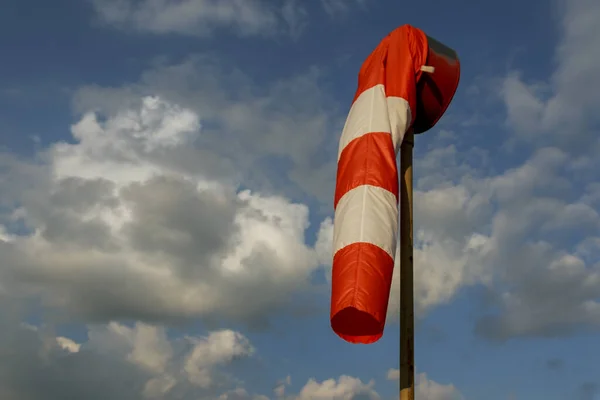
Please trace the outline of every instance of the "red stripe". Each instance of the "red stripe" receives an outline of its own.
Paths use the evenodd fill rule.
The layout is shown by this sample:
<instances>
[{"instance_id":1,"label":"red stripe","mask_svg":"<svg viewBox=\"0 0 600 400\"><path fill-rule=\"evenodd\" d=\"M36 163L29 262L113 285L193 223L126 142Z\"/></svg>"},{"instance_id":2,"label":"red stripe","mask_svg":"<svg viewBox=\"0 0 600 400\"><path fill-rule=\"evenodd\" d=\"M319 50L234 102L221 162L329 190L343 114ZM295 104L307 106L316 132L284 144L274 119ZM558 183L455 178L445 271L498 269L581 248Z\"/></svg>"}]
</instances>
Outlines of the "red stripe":
<instances>
[{"instance_id":1,"label":"red stripe","mask_svg":"<svg viewBox=\"0 0 600 400\"><path fill-rule=\"evenodd\" d=\"M383 335L393 272L394 260L389 254L377 246L367 243L354 243L343 248L336 253L333 260L332 283L331 326L335 333L343 339L351 343L359 343L366 344L375 342Z\"/></svg>"},{"instance_id":2,"label":"red stripe","mask_svg":"<svg viewBox=\"0 0 600 400\"><path fill-rule=\"evenodd\" d=\"M343 195L355 188L362 185L370 185L383 188L394 194L398 201L398 175L396 163L396 157L390 133L375 132L363 135L350 142L342 152L338 164L334 202L334 210Z\"/></svg>"},{"instance_id":3,"label":"red stripe","mask_svg":"<svg viewBox=\"0 0 600 400\"><path fill-rule=\"evenodd\" d=\"M412 117L411 126L416 118L416 83L422 73L420 67L426 64L428 51L428 44L426 36L423 31L408 25L404 25L391 32L389 36L389 44L387 45L385 81L386 93L387 97L399 97L403 98L409 102Z\"/></svg>"},{"instance_id":4,"label":"red stripe","mask_svg":"<svg viewBox=\"0 0 600 400\"><path fill-rule=\"evenodd\" d=\"M374 50L367 58L362 65L359 73L357 90L354 97L353 104L359 96L365 91L379 84L385 84L385 59L387 52L387 42L388 38L386 37Z\"/></svg>"}]
</instances>

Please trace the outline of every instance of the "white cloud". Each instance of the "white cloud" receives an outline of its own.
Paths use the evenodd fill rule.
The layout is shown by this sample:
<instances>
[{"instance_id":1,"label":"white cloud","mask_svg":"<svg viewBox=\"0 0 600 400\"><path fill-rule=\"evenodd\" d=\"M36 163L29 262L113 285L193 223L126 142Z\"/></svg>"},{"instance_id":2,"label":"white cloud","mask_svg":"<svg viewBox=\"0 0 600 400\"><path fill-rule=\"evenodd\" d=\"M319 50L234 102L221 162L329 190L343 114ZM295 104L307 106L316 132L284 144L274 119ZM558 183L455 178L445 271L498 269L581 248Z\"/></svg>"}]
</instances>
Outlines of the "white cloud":
<instances>
[{"instance_id":1,"label":"white cloud","mask_svg":"<svg viewBox=\"0 0 600 400\"><path fill-rule=\"evenodd\" d=\"M465 398L462 395L453 384L441 384L428 378L427 374L423 373L418 373L415 377L415 397L431 400L461 400ZM387 380L398 381L399 379L399 369L389 369L387 375Z\"/></svg>"},{"instance_id":2,"label":"white cloud","mask_svg":"<svg viewBox=\"0 0 600 400\"><path fill-rule=\"evenodd\" d=\"M218 369L232 363L236 359L251 357L255 350L248 339L239 332L224 330L210 332L206 337L185 337L181 339L168 339L165 327L136 323L133 328L114 322L105 326L93 327L89 330L89 341L84 344L84 349L89 349L100 354L117 354L121 359L134 365L140 370L148 374L149 378L144 384L142 393L147 397L163 397L177 386L182 386L189 394L199 390L208 393L219 388L228 381L229 377Z\"/></svg>"},{"instance_id":3,"label":"white cloud","mask_svg":"<svg viewBox=\"0 0 600 400\"><path fill-rule=\"evenodd\" d=\"M475 149L458 153L459 141L447 147L435 147L416 160L415 205L415 306L418 317L437 305L449 302L463 288L473 285L487 285L488 302L479 302L483 309L491 300L495 312L480 319L475 330L488 338L502 340L515 336L552 336L569 334L582 327L600 329L597 299L600 295L597 240L600 229L600 216L597 186L588 182L598 179L594 155L600 143L595 131L588 128L598 120L591 111L598 103L592 98L597 75L589 74L583 79L571 71L591 68L597 61L589 45L592 37L600 39L595 20L600 17L600 10L594 2L574 0L565 4L565 37L559 49L560 62L551 84L526 85L513 74L505 81L504 94L507 102L509 122L520 135L536 135L536 148L529 158L503 171L491 171L488 156ZM399 268L396 262L390 299L389 318L397 318L399 310ZM330 250L330 227L326 224L321 229L317 248L323 261ZM574 143L564 142L568 135L576 139ZM583 91L587 93L575 99L570 98ZM566 107L561 110L556 109L559 103ZM574 37L584 37L579 43ZM486 168L476 168L478 162Z\"/></svg>"},{"instance_id":4,"label":"white cloud","mask_svg":"<svg viewBox=\"0 0 600 400\"><path fill-rule=\"evenodd\" d=\"M375 381L364 383L361 379L343 375L338 378L327 379L320 382L312 378L300 389L299 393L293 394L286 394L286 388L291 384L291 380L289 376L283 381L278 384L274 390L275 395L274 400L381 400L380 396L374 388ZM262 395L252 395L242 388L224 393L218 400L269 400L269 397Z\"/></svg>"},{"instance_id":5,"label":"white cloud","mask_svg":"<svg viewBox=\"0 0 600 400\"><path fill-rule=\"evenodd\" d=\"M454 181L441 180L428 189L415 192L415 282L416 310L419 314L438 304L448 302L463 286L482 284L488 286L488 294L497 293L493 305L499 313L487 315L478 321L476 331L488 338L503 340L513 336L552 336L571 333L580 327L600 327L595 302L600 294L597 276L600 272L595 238L600 228L600 212L589 203L589 195L576 191L574 184L564 175L570 159L564 151L551 147L540 149L519 166L489 177L477 177L464 172L464 166L447 166L446 172L462 178ZM398 299L394 297L392 303L396 308Z\"/></svg>"},{"instance_id":6,"label":"white cloud","mask_svg":"<svg viewBox=\"0 0 600 400\"><path fill-rule=\"evenodd\" d=\"M394 381L399 380L400 375L400 371L401 370L392 368L388 370L387 375L386 375L388 380L390 380Z\"/></svg>"},{"instance_id":7,"label":"white cloud","mask_svg":"<svg viewBox=\"0 0 600 400\"><path fill-rule=\"evenodd\" d=\"M140 108L119 111L102 119L94 113L87 113L72 128L74 143L54 143L43 156L44 162L35 173L38 184L21 191L9 182L7 187L14 195L21 192L19 215L33 233L0 243L0 252L4 261L2 273L18 287L41 294L48 305L61 308L84 317L103 321L119 318L132 318L149 320L198 317L231 318L250 323L263 323L270 312L285 305L289 296L307 286L312 272L319 266L316 251L305 244L304 233L308 226L308 208L276 195L264 196L249 190L236 191L236 187L204 176L202 168L191 172L168 163L202 135L198 116L190 110L176 106L155 97L142 99Z\"/></svg>"},{"instance_id":8,"label":"white cloud","mask_svg":"<svg viewBox=\"0 0 600 400\"><path fill-rule=\"evenodd\" d=\"M152 373L160 374L166 371L167 364L173 355L171 347L164 331L154 326L150 326L145 324L137 324L134 330L129 329L129 334L133 343L133 348L131 352L128 356L128 360L134 363L140 367Z\"/></svg>"},{"instance_id":9,"label":"white cloud","mask_svg":"<svg viewBox=\"0 0 600 400\"><path fill-rule=\"evenodd\" d=\"M319 201L328 212L331 208L335 175L336 133L344 118L337 110L335 102L322 87L323 73L317 67L288 78L274 80L264 85L256 83L243 71L208 56L192 56L182 63L161 65L143 73L139 82L120 88L85 87L78 90L73 101L75 110L83 114L96 109L100 115L117 115L125 110L137 109L142 106L139 101L149 95L158 95L169 104L178 104L195 112L202 117L203 131L196 138L196 146L181 146L166 153L156 152L151 156L165 165L193 176L199 170L210 179L245 185L263 193L276 193L304 201L309 196Z\"/></svg>"},{"instance_id":10,"label":"white cloud","mask_svg":"<svg viewBox=\"0 0 600 400\"><path fill-rule=\"evenodd\" d=\"M287 385L288 387L291 383L291 377L289 374L285 379L277 383L276 387L273 391L275 395L278 399L283 398L285 395Z\"/></svg>"},{"instance_id":11,"label":"white cloud","mask_svg":"<svg viewBox=\"0 0 600 400\"><path fill-rule=\"evenodd\" d=\"M363 7L367 4L367 0L321 0L322 5L324 9L329 15L333 16L337 16L342 13L347 13L350 8L358 6Z\"/></svg>"},{"instance_id":12,"label":"white cloud","mask_svg":"<svg viewBox=\"0 0 600 400\"><path fill-rule=\"evenodd\" d=\"M430 400L452 400L463 399L462 395L458 391L452 384L441 384L429 379L425 373L421 373L416 376L415 396Z\"/></svg>"},{"instance_id":13,"label":"white cloud","mask_svg":"<svg viewBox=\"0 0 600 400\"><path fill-rule=\"evenodd\" d=\"M496 175L478 177L465 172L465 167L458 159L448 163L444 172L447 176L432 180L425 172L415 185L426 189L415 190L415 311L419 317L435 306L450 302L463 288L474 285L487 285L488 303L492 297L496 313L483 316L476 325L476 331L487 338L501 340L516 336L552 336L569 334L582 327L600 329L600 317L597 299L600 295L600 265L598 261L598 233L600 229L600 216L593 186L582 192L576 191L572 182L564 175L570 159L564 151L552 147L540 149L521 165ZM388 318L389 322L398 317L400 296L399 252L394 272ZM317 247L323 261L330 250L331 233L329 223L323 223ZM435 150L426 156L439 154ZM420 186L421 178L428 182Z\"/></svg>"},{"instance_id":14,"label":"white cloud","mask_svg":"<svg viewBox=\"0 0 600 400\"><path fill-rule=\"evenodd\" d=\"M271 34L283 28L284 21L293 22L290 17L297 18L295 9L290 9L293 3L289 1L284 2L283 8L271 7L265 2L258 0L186 0L182 1L162 0L91 0L93 6L100 19L109 24L142 32L147 32L160 34L175 33L190 35L206 36L212 34L215 29L227 28L242 36L249 36ZM287 18L283 18L282 14L284 10ZM287 26L288 30L295 27Z\"/></svg>"},{"instance_id":15,"label":"white cloud","mask_svg":"<svg viewBox=\"0 0 600 400\"><path fill-rule=\"evenodd\" d=\"M309 22L309 8L304 2L296 0L286 0L275 2L260 0L89 0L102 23L122 29L132 30L142 33L165 34L174 33L178 34L205 37L212 35L217 31L228 30L241 37L262 36L272 36L278 34L286 34L295 39L303 32ZM320 7L331 17L337 17L341 14L345 14L353 7L366 5L366 0L321 0Z\"/></svg>"},{"instance_id":16,"label":"white cloud","mask_svg":"<svg viewBox=\"0 0 600 400\"><path fill-rule=\"evenodd\" d=\"M600 66L600 58L592 45L600 39L600 3L588 0L566 0L559 3L561 14L561 38L556 49L556 68L548 82L525 82L518 73L512 73L505 79L503 92L509 126L517 132L517 137L527 140L539 150L523 165L488 181L499 208L492 221L491 231L494 250L489 262L497 277L495 306L501 312L488 315L478 322L477 331L491 338L503 340L515 335L530 336L552 336L570 334L582 327L600 329L597 299L600 295L598 253L595 243L600 229L600 219L595 186L589 183L598 179L595 153L599 149L597 108L600 80L595 72Z\"/></svg>"},{"instance_id":17,"label":"white cloud","mask_svg":"<svg viewBox=\"0 0 600 400\"><path fill-rule=\"evenodd\" d=\"M193 340L194 345L193 349L185 361L184 370L190 382L202 388L210 388L213 383L212 369L217 365L226 364L230 362L235 358L246 357L252 354L254 350L249 341L242 334L229 330L210 333L212 334L205 338Z\"/></svg>"},{"instance_id":18,"label":"white cloud","mask_svg":"<svg viewBox=\"0 0 600 400\"><path fill-rule=\"evenodd\" d=\"M302 389L298 395L290 398L294 400L378 400L381 398L374 389L374 380L364 384L360 379L348 376L340 376L339 379L330 379L320 382L310 379Z\"/></svg>"},{"instance_id":19,"label":"white cloud","mask_svg":"<svg viewBox=\"0 0 600 400\"><path fill-rule=\"evenodd\" d=\"M245 389L241 388L237 388L237 389L224 393L219 396L218 400L269 400L269 398L263 395L252 395L248 393Z\"/></svg>"},{"instance_id":20,"label":"white cloud","mask_svg":"<svg viewBox=\"0 0 600 400\"><path fill-rule=\"evenodd\" d=\"M229 369L237 359L252 357L253 349L247 338L237 332L226 330L214 331L205 336L175 337L168 335L164 327L139 323L128 325L115 322L87 327L87 339L79 343L64 336L54 337L50 326L26 327L19 323L19 315L8 311L14 304L10 299L3 297L0 318L3 328L0 334L0 347L11 351L0 351L0 394L3 399L35 400L48 398L123 399L131 400L154 399L207 400L217 398L224 388L231 387L234 382ZM189 380L187 367L191 360L199 362L198 370L202 371L203 380L201 385ZM209 355L198 361L197 354Z\"/></svg>"},{"instance_id":21,"label":"white cloud","mask_svg":"<svg viewBox=\"0 0 600 400\"><path fill-rule=\"evenodd\" d=\"M81 345L68 338L64 337L57 337L56 340L57 343L60 347L69 352L74 353L78 352L81 346Z\"/></svg>"},{"instance_id":22,"label":"white cloud","mask_svg":"<svg viewBox=\"0 0 600 400\"><path fill-rule=\"evenodd\" d=\"M596 111L600 98L600 80L596 72L600 66L600 56L594 50L594 45L600 38L600 4L593 0L564 0L559 2L562 19L560 27L562 35L556 50L557 66L548 83L524 83L519 74L512 73L506 78L503 88L503 94L508 113L508 123L525 137L538 141L550 139L546 136L550 135L551 139L566 146L576 145L580 150L582 146L597 146L597 135L591 128L599 122Z\"/></svg>"},{"instance_id":23,"label":"white cloud","mask_svg":"<svg viewBox=\"0 0 600 400\"><path fill-rule=\"evenodd\" d=\"M38 400L49 398L123 399L132 400L153 399L176 400L381 400L373 381L365 382L359 378L348 376L323 380L309 379L297 393L287 393L292 380L289 376L277 383L272 396L250 393L231 372L236 360L244 359L248 362L254 362L253 356L257 351L247 337L238 332L230 330L213 331L204 336L175 336L162 326L139 323L128 325L115 322L87 327L87 339L76 345L77 349L73 349L74 340L64 337L55 338L49 326L31 327L21 326L17 314L6 312L11 307L2 307L0 311L0 321L4 327L0 332L0 347L11 350L0 352L0 393L3 399ZM453 385L440 385L419 374L418 381L418 393L436 395L454 391ZM11 304L10 299L3 298L3 306ZM445 400L447 397L430 397L436 400Z\"/></svg>"},{"instance_id":24,"label":"white cloud","mask_svg":"<svg viewBox=\"0 0 600 400\"><path fill-rule=\"evenodd\" d=\"M415 191L415 246L414 250L415 274L415 310L419 318L435 306L449 302L460 289L466 286L481 283L488 283L491 279L491 272L484 260L490 249L490 238L483 233L476 230L487 215L486 210L489 201L471 189L460 186L437 187L428 191ZM326 267L326 277L331 280L331 243L333 234L331 221L327 220L322 223L315 248L319 254L320 260ZM400 305L400 249L398 245L390 295L388 314L389 321L398 320Z\"/></svg>"}]
</instances>

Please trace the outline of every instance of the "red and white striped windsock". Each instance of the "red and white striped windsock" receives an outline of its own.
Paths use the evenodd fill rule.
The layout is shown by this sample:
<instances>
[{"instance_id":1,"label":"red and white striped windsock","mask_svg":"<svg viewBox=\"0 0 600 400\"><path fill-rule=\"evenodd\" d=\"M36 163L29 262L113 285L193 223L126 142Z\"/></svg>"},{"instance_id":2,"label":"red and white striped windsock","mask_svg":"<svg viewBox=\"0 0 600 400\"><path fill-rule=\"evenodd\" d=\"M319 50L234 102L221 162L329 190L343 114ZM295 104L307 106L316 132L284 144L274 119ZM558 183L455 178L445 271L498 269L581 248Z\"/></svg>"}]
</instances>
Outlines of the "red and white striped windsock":
<instances>
[{"instance_id":1,"label":"red and white striped windsock","mask_svg":"<svg viewBox=\"0 0 600 400\"><path fill-rule=\"evenodd\" d=\"M364 62L359 73L357 90L339 142L338 165L334 205L335 211L334 222L332 292L330 320L332 328L337 335L351 343L372 343L380 339L383 333L388 305L398 234L398 208L399 186L396 158L404 136L414 122L417 106L417 84L428 56L428 41L424 32L409 25L404 25L391 32L375 49Z\"/></svg>"}]
</instances>

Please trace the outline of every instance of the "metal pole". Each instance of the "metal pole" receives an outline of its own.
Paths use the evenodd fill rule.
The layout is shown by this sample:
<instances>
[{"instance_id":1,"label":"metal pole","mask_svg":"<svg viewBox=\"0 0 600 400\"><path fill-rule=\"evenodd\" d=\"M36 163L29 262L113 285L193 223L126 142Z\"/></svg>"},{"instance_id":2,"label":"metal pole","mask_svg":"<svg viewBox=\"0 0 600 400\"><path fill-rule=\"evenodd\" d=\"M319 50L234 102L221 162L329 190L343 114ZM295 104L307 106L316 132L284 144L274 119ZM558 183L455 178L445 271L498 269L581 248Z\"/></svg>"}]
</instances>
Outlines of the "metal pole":
<instances>
[{"instance_id":1,"label":"metal pole","mask_svg":"<svg viewBox=\"0 0 600 400\"><path fill-rule=\"evenodd\" d=\"M412 169L413 159L414 134L411 128L406 134L401 145L401 166L400 171L401 175L400 198L400 291L400 400L414 400L414 309L413 286L413 173Z\"/></svg>"}]
</instances>

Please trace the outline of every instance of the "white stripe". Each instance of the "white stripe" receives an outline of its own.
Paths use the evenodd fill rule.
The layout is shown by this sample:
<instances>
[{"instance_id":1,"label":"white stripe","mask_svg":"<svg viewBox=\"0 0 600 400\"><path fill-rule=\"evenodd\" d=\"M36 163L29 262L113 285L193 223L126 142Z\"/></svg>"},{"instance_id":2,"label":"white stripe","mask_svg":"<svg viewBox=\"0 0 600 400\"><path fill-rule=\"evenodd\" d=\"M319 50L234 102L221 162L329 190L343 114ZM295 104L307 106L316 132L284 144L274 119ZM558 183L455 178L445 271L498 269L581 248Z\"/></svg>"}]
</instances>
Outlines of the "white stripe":
<instances>
[{"instance_id":1,"label":"white stripe","mask_svg":"<svg viewBox=\"0 0 600 400\"><path fill-rule=\"evenodd\" d=\"M338 162L343 149L353 140L371 132L391 132L385 93L384 85L379 84L362 92L351 106L339 143Z\"/></svg>"},{"instance_id":2,"label":"white stripe","mask_svg":"<svg viewBox=\"0 0 600 400\"><path fill-rule=\"evenodd\" d=\"M392 97L386 98L384 85L380 84L368 89L361 93L351 107L339 142L338 157L338 162L344 148L352 141L366 134L373 132L377 132L392 133L392 139L396 152L397 152L406 131L411 121L411 112L409 104L407 100L400 97Z\"/></svg>"},{"instance_id":3,"label":"white stripe","mask_svg":"<svg viewBox=\"0 0 600 400\"><path fill-rule=\"evenodd\" d=\"M387 105L392 137L395 153L397 154L403 139L411 123L411 111L409 103L406 99L399 97L387 97Z\"/></svg>"},{"instance_id":4,"label":"white stripe","mask_svg":"<svg viewBox=\"0 0 600 400\"><path fill-rule=\"evenodd\" d=\"M354 243L361 242L370 243L379 247L385 251L393 258L395 257L396 245L398 230L398 209L396 197L386 189L369 185L362 185L351 190L344 195L338 203L335 211L334 220L333 254L344 247Z\"/></svg>"}]
</instances>

